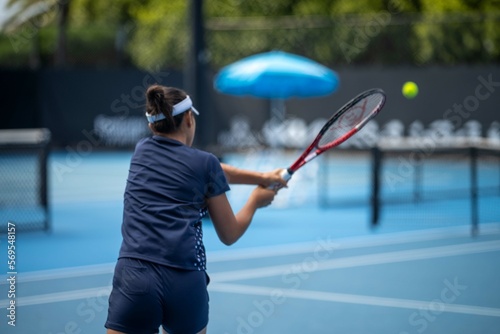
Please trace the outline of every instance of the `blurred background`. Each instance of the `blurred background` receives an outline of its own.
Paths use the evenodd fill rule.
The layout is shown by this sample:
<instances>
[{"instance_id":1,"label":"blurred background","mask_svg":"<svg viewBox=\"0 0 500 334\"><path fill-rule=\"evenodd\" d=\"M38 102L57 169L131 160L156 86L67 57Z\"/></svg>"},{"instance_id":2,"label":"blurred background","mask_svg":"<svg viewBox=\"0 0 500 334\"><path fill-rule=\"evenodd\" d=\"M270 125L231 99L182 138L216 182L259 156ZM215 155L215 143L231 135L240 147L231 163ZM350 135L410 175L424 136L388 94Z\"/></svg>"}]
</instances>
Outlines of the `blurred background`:
<instances>
[{"instance_id":1,"label":"blurred background","mask_svg":"<svg viewBox=\"0 0 500 334\"><path fill-rule=\"evenodd\" d=\"M477 195L479 189L498 190L500 174L496 172L496 147L500 142L500 122L498 116L500 101L500 0L475 1L371 0L353 2L345 0L263 1L190 1L120 0L109 2L86 0L35 1L31 0L2 0L0 22L0 124L3 129L41 128L49 132L47 148L75 161L46 166L46 174L55 173L49 180L58 179L86 156L103 151L132 151L136 142L149 133L144 116L144 90L153 83L184 88L201 112L195 145L229 161L232 152L250 155L260 151L266 156L281 156L274 149L291 152L291 156L269 162L266 168L289 165L295 151L305 148L331 113L361 91L376 87L384 89L388 96L384 111L359 134L342 145L340 151L363 158L368 170L349 179L364 179L368 183L354 202L371 203L373 211L380 201L377 192L387 190L395 197L401 196L395 189L407 189L409 197L420 198L419 187L447 179L449 186L442 187L448 194ZM279 104L270 99L222 94L214 89L214 78L221 69L245 57L270 51L282 51L308 58L336 72L340 82L338 89L329 95L313 98L290 97ZM486 173L474 174L471 148L475 145L487 151ZM332 197L347 197L342 193L330 195L329 189L338 189L334 183L313 197L320 203L330 207ZM446 169L422 167L427 160L435 160L449 166L460 166L460 173L450 178ZM420 91L415 98L404 98L401 86L408 81L416 82ZM311 167L304 175L330 174L326 156L322 168ZM373 155L372 147L383 148L397 151L392 154L393 172L389 170L391 154ZM287 111L277 124L271 116L280 105ZM49 192L50 184L42 179L41 192ZM438 146L459 151L439 154ZM412 174L400 180L405 168ZM395 188L394 178L391 173L400 175ZM327 184L333 179L324 176L321 181ZM384 156L383 168L375 167ZM19 185L11 181L11 187L16 190ZM379 219L376 211L372 220Z\"/></svg>"},{"instance_id":2,"label":"blurred background","mask_svg":"<svg viewBox=\"0 0 500 334\"><path fill-rule=\"evenodd\" d=\"M378 120L377 135L408 136L412 127L425 131L439 128L451 135L493 137L498 139L499 125L496 109L499 104L499 94L492 94L475 106L475 101L468 101L462 113L446 111L461 103L484 81L499 82L500 38L500 2L493 0L474 1L370 0L353 2L345 0L263 1L137 1L121 0L106 2L87 0L43 1L21 0L2 0L0 22L1 128L49 128L54 146L63 147L88 139L85 133L92 133L96 148L129 148L147 132L143 118L144 88L153 83L182 87L191 94L202 113L201 118L204 126L199 128L197 146L205 148L230 149L256 144L251 135L262 145L273 145L263 132L269 117L272 102L262 99L233 97L217 93L212 86L213 77L221 68L249 55L275 50L283 51L307 57L336 71L340 78L340 89L330 96L314 99L289 99L286 113L297 121L286 125L296 131L303 131L364 89L378 87L385 89L389 96L386 108ZM420 89L419 97L408 102L400 92L404 81L415 81ZM298 139L285 145L302 148L307 140ZM485 95L499 88L493 83ZM245 129L244 137L238 127Z\"/></svg>"},{"instance_id":3,"label":"blurred background","mask_svg":"<svg viewBox=\"0 0 500 334\"><path fill-rule=\"evenodd\" d=\"M221 160L241 168L265 171L290 165L332 113L357 94L369 88L383 88L388 98L382 113L353 138L300 170L267 210L261 210L246 235L229 251L222 245L209 221L204 224L211 282L211 327L213 333L330 333L334 325L337 332L350 333L466 332L497 333L500 317L498 264L500 203L500 0L113 0L0 0L0 255L7 260L7 222L16 223L20 279L19 314L25 316L18 332L57 333L79 328L83 334L103 331L111 276L121 240L122 198L131 157L136 141L150 134L144 114L144 91L153 83L184 88L200 111L195 146L216 154ZM310 98L290 97L283 101L223 94L214 88L214 78L225 67L245 57L277 50L311 59L334 71L339 77L339 89L326 96ZM270 282L264 265L277 266L278 277L289 263L303 264L319 242L363 236L367 239L350 239L327 262L347 254L357 268L341 270L320 269L324 261L314 262L320 272L309 270L299 283L330 296L328 307L289 288L289 300L255 326L250 326L257 296L269 297L269 286L284 289L290 281ZM412 312L426 308L452 281L468 286L455 308L447 304L444 316L418 323ZM255 268L258 288L222 284L238 277L224 271ZM236 210L243 205L251 188L235 185L227 195ZM409 80L418 84L419 93L411 99L402 95L402 85ZM0 306L8 306L6 284L0 284ZM278 123L272 117L279 105L286 111ZM17 334L2 321L0 331ZM382 324L388 309L398 311ZM400 268L376 264L402 262ZM302 315L310 309L314 313L307 322ZM335 294L350 292L358 295L342 298ZM388 261L386 251L399 252ZM331 314L342 314L333 325ZM93 304L93 317L84 311ZM441 260L413 261L443 256ZM296 298L310 304L295 304Z\"/></svg>"}]
</instances>

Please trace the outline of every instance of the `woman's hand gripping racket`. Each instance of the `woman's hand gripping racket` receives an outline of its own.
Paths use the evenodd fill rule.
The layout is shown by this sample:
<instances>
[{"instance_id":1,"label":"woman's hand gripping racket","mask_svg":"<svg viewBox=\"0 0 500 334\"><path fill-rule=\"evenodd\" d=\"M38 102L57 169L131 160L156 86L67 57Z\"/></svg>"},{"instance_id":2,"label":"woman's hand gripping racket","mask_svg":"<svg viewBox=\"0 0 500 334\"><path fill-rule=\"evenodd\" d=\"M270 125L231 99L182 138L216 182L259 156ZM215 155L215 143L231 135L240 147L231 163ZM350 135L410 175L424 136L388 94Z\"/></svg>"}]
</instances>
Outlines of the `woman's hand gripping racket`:
<instances>
[{"instance_id":1,"label":"woman's hand gripping racket","mask_svg":"<svg viewBox=\"0 0 500 334\"><path fill-rule=\"evenodd\" d=\"M360 94L354 98L333 114L320 131L314 140L298 159L288 168L283 171L281 176L287 182L296 171L317 156L330 149L339 145L354 135L365 125L378 114L384 105L386 98L385 93L380 89L371 89ZM282 186L276 183L268 187L277 190Z\"/></svg>"}]
</instances>

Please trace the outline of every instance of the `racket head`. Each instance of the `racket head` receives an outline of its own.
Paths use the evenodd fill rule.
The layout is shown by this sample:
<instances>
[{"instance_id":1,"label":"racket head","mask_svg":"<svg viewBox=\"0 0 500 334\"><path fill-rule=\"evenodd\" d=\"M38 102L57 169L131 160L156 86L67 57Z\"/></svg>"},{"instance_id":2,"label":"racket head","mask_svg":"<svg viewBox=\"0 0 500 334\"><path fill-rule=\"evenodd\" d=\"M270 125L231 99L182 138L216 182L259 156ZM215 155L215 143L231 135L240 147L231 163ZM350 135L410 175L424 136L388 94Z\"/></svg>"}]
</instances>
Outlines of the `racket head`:
<instances>
[{"instance_id":1,"label":"racket head","mask_svg":"<svg viewBox=\"0 0 500 334\"><path fill-rule=\"evenodd\" d=\"M383 90L378 88L374 88L363 92L355 97L335 112L319 132L315 139L296 161L288 168L288 173L292 174L309 161L313 159L325 151L339 145L358 132L361 128L378 114L385 104L386 96Z\"/></svg>"},{"instance_id":2,"label":"racket head","mask_svg":"<svg viewBox=\"0 0 500 334\"><path fill-rule=\"evenodd\" d=\"M336 112L332 116L320 131L315 140L315 145L319 153L341 144L356 133L380 112L384 105L386 100L386 96L383 90L377 88L366 91L358 95L343 106Z\"/></svg>"}]
</instances>

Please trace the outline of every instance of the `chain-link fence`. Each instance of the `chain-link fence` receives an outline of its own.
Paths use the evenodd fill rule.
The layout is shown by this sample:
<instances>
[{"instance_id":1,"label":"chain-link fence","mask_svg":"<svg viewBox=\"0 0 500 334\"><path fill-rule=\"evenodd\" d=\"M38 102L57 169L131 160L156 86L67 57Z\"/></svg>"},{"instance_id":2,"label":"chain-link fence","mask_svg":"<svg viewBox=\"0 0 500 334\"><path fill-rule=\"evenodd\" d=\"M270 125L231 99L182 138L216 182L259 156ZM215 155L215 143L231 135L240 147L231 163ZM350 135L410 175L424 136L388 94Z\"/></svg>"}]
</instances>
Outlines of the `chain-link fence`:
<instances>
[{"instance_id":1,"label":"chain-link fence","mask_svg":"<svg viewBox=\"0 0 500 334\"><path fill-rule=\"evenodd\" d=\"M464 14L456 13L430 14L402 14L395 11L384 10L377 13L330 16L317 16L301 17L293 16L252 18L212 18L207 20L207 46L210 52L212 66L217 68L249 55L276 49L305 56L331 67L353 64L409 64L414 65L498 62L500 58L500 14Z\"/></svg>"},{"instance_id":2,"label":"chain-link fence","mask_svg":"<svg viewBox=\"0 0 500 334\"><path fill-rule=\"evenodd\" d=\"M500 11L472 12L412 13L400 10L395 6L387 6L387 9L368 13L345 14L325 13L320 15L256 16L215 16L207 9L204 20L205 51L199 56L214 70L247 56L272 50L280 50L301 55L315 60L327 66L370 64L398 65L405 64L422 66L440 64L444 65L498 63L500 59ZM143 21L130 18L122 22L88 22L78 17L71 17L66 32L66 59L69 66L131 66L148 70L158 68L186 69L192 42L192 20L187 4L176 11L167 11L168 6L164 5L165 13ZM60 33L54 15L47 15L41 18L33 19L14 31L0 33L0 63L5 67L52 66L58 45L57 39Z\"/></svg>"}]
</instances>

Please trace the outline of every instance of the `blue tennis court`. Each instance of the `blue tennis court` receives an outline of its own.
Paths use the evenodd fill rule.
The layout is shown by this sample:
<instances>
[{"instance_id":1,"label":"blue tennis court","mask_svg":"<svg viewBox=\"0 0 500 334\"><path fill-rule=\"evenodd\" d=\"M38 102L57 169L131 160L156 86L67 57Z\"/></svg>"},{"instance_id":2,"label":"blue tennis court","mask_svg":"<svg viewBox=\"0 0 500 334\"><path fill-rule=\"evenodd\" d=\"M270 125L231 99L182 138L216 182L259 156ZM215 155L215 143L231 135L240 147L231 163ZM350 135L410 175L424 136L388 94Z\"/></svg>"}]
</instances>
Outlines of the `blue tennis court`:
<instances>
[{"instance_id":1,"label":"blue tennis court","mask_svg":"<svg viewBox=\"0 0 500 334\"><path fill-rule=\"evenodd\" d=\"M327 208L319 204L317 174L326 160L320 158L314 161L291 180L289 189L282 190L272 206L258 212L249 230L235 245L228 247L221 243L209 221L204 222L204 237L208 258L210 305L209 333L454 333L497 333L500 326L500 268L497 263L500 252L500 200L498 196L480 196L481 222L478 236L471 237L468 199L462 198L385 206L381 225L374 229L369 226L370 208L364 200L347 205L337 204ZM19 232L16 236L17 261L15 327L8 324L9 304L8 291L12 288L4 274L0 286L0 305L3 310L0 333L103 333L113 269L121 239L120 230L123 191L131 152L97 152L76 156L63 152L53 152L49 160L49 173L52 228L50 232ZM352 183L351 193L364 195L370 187L366 176L369 166L365 158L343 156L333 167L341 176L333 181L337 189ZM297 153L289 152L265 151L226 156L225 161L240 167L265 170L287 165ZM251 187L233 186L229 196L235 210L239 209ZM2 234L0 254L4 260L2 274L8 272L6 235Z\"/></svg>"}]
</instances>

